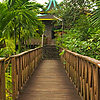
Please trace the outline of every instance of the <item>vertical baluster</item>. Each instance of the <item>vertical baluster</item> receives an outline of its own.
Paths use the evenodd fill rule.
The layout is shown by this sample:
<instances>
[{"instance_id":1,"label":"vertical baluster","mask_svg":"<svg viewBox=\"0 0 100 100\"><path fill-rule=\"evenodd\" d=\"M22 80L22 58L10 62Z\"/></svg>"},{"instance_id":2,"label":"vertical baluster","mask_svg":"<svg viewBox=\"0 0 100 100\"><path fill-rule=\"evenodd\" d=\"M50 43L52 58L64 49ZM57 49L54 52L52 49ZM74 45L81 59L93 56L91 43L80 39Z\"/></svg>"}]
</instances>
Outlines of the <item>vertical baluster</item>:
<instances>
[{"instance_id":1,"label":"vertical baluster","mask_svg":"<svg viewBox=\"0 0 100 100\"><path fill-rule=\"evenodd\" d=\"M69 52L69 56L68 63L69 61L68 70L68 75L70 78L70 54Z\"/></svg>"},{"instance_id":2,"label":"vertical baluster","mask_svg":"<svg viewBox=\"0 0 100 100\"><path fill-rule=\"evenodd\" d=\"M29 57L28 62L29 66L28 71L28 76L30 79L31 73L31 58L30 53L31 53L30 51L28 55Z\"/></svg>"},{"instance_id":3,"label":"vertical baluster","mask_svg":"<svg viewBox=\"0 0 100 100\"><path fill-rule=\"evenodd\" d=\"M1 58L0 61L0 100L6 100L5 89L5 64L4 66L5 63L3 58Z\"/></svg>"},{"instance_id":4,"label":"vertical baluster","mask_svg":"<svg viewBox=\"0 0 100 100\"><path fill-rule=\"evenodd\" d=\"M21 90L21 74L22 72L21 71L22 67L21 69L22 64L22 60L21 56L18 57L19 63L18 62L19 70L18 81L19 87L18 85L19 90L18 88L20 94Z\"/></svg>"},{"instance_id":5,"label":"vertical baluster","mask_svg":"<svg viewBox=\"0 0 100 100\"><path fill-rule=\"evenodd\" d=\"M77 61L76 70L77 77L76 75L76 85L78 86L76 86L79 93L79 57L77 55L77 59L76 57Z\"/></svg>"},{"instance_id":6,"label":"vertical baluster","mask_svg":"<svg viewBox=\"0 0 100 100\"><path fill-rule=\"evenodd\" d=\"M98 70L97 75L98 81L97 82L98 86L97 84L97 100L100 100L100 63L97 67L97 72Z\"/></svg>"},{"instance_id":7,"label":"vertical baluster","mask_svg":"<svg viewBox=\"0 0 100 100\"><path fill-rule=\"evenodd\" d=\"M14 56L11 60L12 66L12 99L15 100L16 96L16 60Z\"/></svg>"},{"instance_id":8,"label":"vertical baluster","mask_svg":"<svg viewBox=\"0 0 100 100\"><path fill-rule=\"evenodd\" d=\"M36 53L34 49L34 70L36 66Z\"/></svg>"}]
</instances>

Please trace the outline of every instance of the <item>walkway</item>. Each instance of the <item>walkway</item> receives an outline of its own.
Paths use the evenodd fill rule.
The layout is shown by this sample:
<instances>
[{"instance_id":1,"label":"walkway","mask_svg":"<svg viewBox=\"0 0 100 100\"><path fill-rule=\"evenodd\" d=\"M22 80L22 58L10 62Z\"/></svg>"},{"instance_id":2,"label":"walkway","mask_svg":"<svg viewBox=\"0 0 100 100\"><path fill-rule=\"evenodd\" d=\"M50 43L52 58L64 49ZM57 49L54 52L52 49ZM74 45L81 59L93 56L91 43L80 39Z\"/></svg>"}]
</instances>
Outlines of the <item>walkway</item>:
<instances>
[{"instance_id":1,"label":"walkway","mask_svg":"<svg viewBox=\"0 0 100 100\"><path fill-rule=\"evenodd\" d=\"M20 95L18 99L16 100L81 100L80 96L78 96L77 92L73 85L68 78L64 70L60 61L61 60L43 60L39 66L37 68L28 82L24 88L22 93Z\"/></svg>"}]
</instances>

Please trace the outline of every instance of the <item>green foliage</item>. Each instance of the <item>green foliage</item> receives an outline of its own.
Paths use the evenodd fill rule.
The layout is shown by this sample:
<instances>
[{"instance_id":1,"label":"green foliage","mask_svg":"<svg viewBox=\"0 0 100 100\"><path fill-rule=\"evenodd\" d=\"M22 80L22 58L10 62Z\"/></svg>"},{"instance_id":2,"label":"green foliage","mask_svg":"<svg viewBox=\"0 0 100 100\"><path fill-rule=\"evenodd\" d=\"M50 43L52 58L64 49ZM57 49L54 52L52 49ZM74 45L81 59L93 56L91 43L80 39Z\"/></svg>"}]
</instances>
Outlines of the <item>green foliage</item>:
<instances>
[{"instance_id":1,"label":"green foliage","mask_svg":"<svg viewBox=\"0 0 100 100\"><path fill-rule=\"evenodd\" d=\"M5 81L6 85L5 83L6 87L6 100L12 100L12 93L11 95L12 91L12 79L11 75L8 74L10 73L5 73Z\"/></svg>"},{"instance_id":2,"label":"green foliage","mask_svg":"<svg viewBox=\"0 0 100 100\"><path fill-rule=\"evenodd\" d=\"M39 13L39 9L44 7L40 4L35 2L36 1L31 2L27 2L30 0L4 0L4 2L2 3L0 3L0 38L4 38L5 36L5 44L3 41L0 45L1 48L0 52L0 56L8 54L14 54L12 53L16 52L16 43L18 43L18 48L19 50L17 51L21 52L23 43L25 43L26 41L30 41L34 38L32 37L37 37L39 33L41 36L42 32L43 34L44 26L40 20L38 20L37 14ZM13 44L12 45L12 40L15 43ZM4 44L4 49L2 45ZM37 31L38 29L38 33ZM15 47L15 51L14 49ZM29 42L28 43L29 45Z\"/></svg>"},{"instance_id":3,"label":"green foliage","mask_svg":"<svg viewBox=\"0 0 100 100\"><path fill-rule=\"evenodd\" d=\"M65 52L65 50L61 50L63 51L58 55L63 55Z\"/></svg>"},{"instance_id":4,"label":"green foliage","mask_svg":"<svg viewBox=\"0 0 100 100\"><path fill-rule=\"evenodd\" d=\"M64 1L60 3L61 9L56 10L55 12L55 9L52 13L59 18L61 18L63 20L64 24L64 28L68 28L69 29L75 26L76 22L76 19L77 21L80 17L80 15L85 14L87 8L88 11L89 7L90 3L91 5L91 1L89 0L62 0ZM57 20L55 25L58 26L62 25L62 22L58 20Z\"/></svg>"},{"instance_id":5,"label":"green foliage","mask_svg":"<svg viewBox=\"0 0 100 100\"><path fill-rule=\"evenodd\" d=\"M0 56L3 57L11 55L15 52L15 46L13 40L5 39L4 41L5 45L6 46L0 49ZM2 40L2 39L1 38L1 40ZM1 43L1 42L0 41L0 43Z\"/></svg>"},{"instance_id":6,"label":"green foliage","mask_svg":"<svg viewBox=\"0 0 100 100\"><path fill-rule=\"evenodd\" d=\"M90 17L90 21L92 24L93 25L100 28L100 0L98 0L93 4L95 7L95 8L92 13Z\"/></svg>"},{"instance_id":7,"label":"green foliage","mask_svg":"<svg viewBox=\"0 0 100 100\"><path fill-rule=\"evenodd\" d=\"M90 36L92 37L86 40L82 40L80 41L81 38L78 38L82 36L77 36L80 34L74 33L64 34L63 37L63 42L62 44L61 41L62 38L60 37L56 39L57 41L58 47L60 42L62 46L62 47L67 48L67 49L80 54L83 55L87 56L100 60L100 32L99 34L100 30L96 31L95 33ZM63 53L64 52L60 53L63 54Z\"/></svg>"},{"instance_id":8,"label":"green foliage","mask_svg":"<svg viewBox=\"0 0 100 100\"><path fill-rule=\"evenodd\" d=\"M21 49L19 51L20 53L22 49L22 44L23 46L24 42L29 41L29 42L31 41L33 37L39 37L42 33L44 29L44 26L41 21L38 20L37 14L39 13L39 9L44 7L42 6L44 5L39 4L34 1L35 2L29 2L29 0L4 0L3 3L0 3L0 57L7 57L15 53L15 52L19 53L16 50L16 43L18 43L19 48L17 49ZM12 79L11 74L12 72L11 67L11 63L10 63L5 72L5 77L6 93L6 100L12 100ZM39 35L37 31L37 29L39 31Z\"/></svg>"},{"instance_id":9,"label":"green foliage","mask_svg":"<svg viewBox=\"0 0 100 100\"><path fill-rule=\"evenodd\" d=\"M61 4L62 9L56 11L52 13L56 15L55 16L59 17L63 20L64 24L64 26L63 26L66 33L65 35L63 32L63 36L59 36L59 34L57 39L56 40L58 48L60 46L77 53L87 56L100 60L100 28L100 1L96 0L82 0L83 1L75 0L64 0ZM56 24L57 26L61 25L61 21L60 23L57 19ZM61 30L57 30L55 31L59 31ZM60 53L63 54L63 53L64 52ZM96 1L95 3L94 1Z\"/></svg>"},{"instance_id":10,"label":"green foliage","mask_svg":"<svg viewBox=\"0 0 100 100\"><path fill-rule=\"evenodd\" d=\"M5 85L6 87L5 86L6 90L6 100L12 100L12 71L11 62L6 69L5 74ZM7 63L6 61L5 63Z\"/></svg>"}]
</instances>

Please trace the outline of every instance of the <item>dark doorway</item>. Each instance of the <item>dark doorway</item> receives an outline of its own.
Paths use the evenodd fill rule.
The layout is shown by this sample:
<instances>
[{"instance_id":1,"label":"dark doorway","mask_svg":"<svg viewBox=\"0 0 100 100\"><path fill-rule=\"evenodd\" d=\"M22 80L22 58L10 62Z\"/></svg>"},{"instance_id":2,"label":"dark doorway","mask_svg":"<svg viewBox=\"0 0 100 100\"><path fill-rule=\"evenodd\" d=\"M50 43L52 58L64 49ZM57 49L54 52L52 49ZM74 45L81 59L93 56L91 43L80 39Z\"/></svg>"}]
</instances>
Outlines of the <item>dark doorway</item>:
<instances>
[{"instance_id":1,"label":"dark doorway","mask_svg":"<svg viewBox=\"0 0 100 100\"><path fill-rule=\"evenodd\" d=\"M56 38L55 37L55 33L54 30L56 29L52 28L52 39Z\"/></svg>"}]
</instances>

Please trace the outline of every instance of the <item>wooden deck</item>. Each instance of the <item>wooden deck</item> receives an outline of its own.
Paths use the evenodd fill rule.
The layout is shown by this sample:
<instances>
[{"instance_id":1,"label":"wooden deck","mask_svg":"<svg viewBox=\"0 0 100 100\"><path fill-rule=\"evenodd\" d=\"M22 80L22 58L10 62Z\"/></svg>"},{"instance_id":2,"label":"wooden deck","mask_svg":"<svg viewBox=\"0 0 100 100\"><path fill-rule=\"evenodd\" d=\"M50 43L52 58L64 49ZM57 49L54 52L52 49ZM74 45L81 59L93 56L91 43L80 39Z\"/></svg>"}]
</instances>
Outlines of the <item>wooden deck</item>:
<instances>
[{"instance_id":1,"label":"wooden deck","mask_svg":"<svg viewBox=\"0 0 100 100\"><path fill-rule=\"evenodd\" d=\"M81 99L77 92L75 88L68 78L66 72L65 74L65 70L64 70L60 61L61 60L43 60L39 66L37 68L30 79L29 80L25 87L24 88L22 92L17 100L81 100Z\"/></svg>"}]
</instances>

